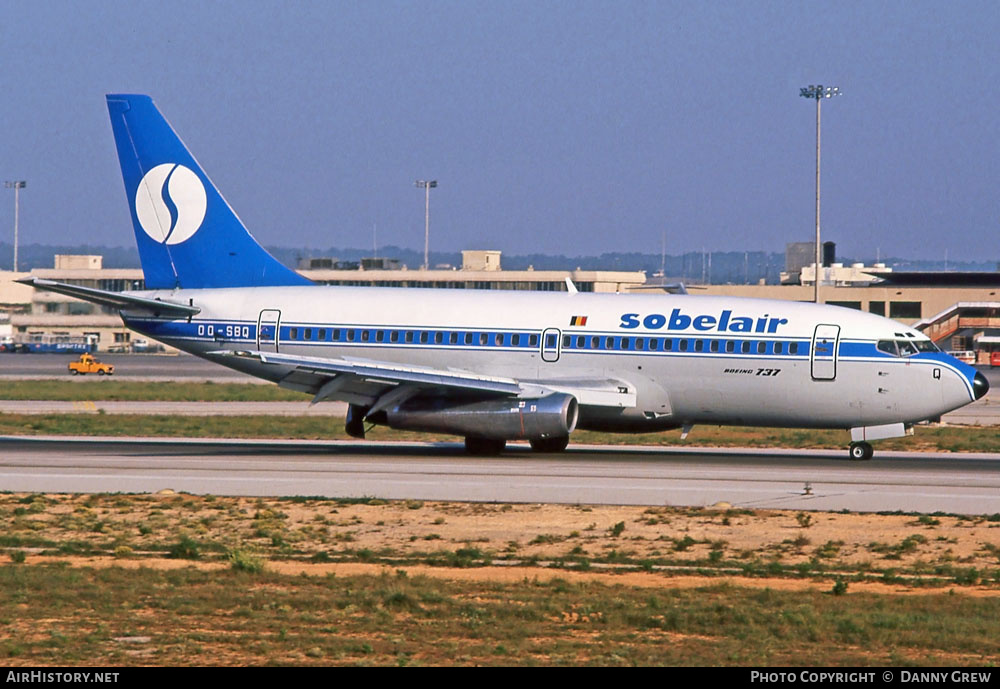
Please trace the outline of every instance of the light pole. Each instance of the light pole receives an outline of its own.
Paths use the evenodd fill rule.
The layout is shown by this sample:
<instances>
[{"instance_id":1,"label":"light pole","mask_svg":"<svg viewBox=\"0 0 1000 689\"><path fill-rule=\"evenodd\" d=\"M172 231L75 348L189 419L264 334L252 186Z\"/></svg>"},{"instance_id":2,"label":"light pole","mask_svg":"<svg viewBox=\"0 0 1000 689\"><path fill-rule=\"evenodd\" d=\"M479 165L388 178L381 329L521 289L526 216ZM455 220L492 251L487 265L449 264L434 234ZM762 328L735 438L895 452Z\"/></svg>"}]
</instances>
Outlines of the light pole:
<instances>
[{"instance_id":1,"label":"light pole","mask_svg":"<svg viewBox=\"0 0 1000 689\"><path fill-rule=\"evenodd\" d=\"M424 259L423 270L429 270L429 195L430 189L439 186L436 180L427 181L423 180L417 180L414 185L425 190L425 240Z\"/></svg>"},{"instance_id":2,"label":"light pole","mask_svg":"<svg viewBox=\"0 0 1000 689\"><path fill-rule=\"evenodd\" d=\"M19 211L19 190L26 186L26 181L20 180L16 181L5 181L5 188L13 188L15 193L14 237L13 248L13 271L18 272L18 233Z\"/></svg>"},{"instance_id":3,"label":"light pole","mask_svg":"<svg viewBox=\"0 0 1000 689\"><path fill-rule=\"evenodd\" d=\"M820 281L821 252L820 235L820 161L821 103L823 99L841 95L840 89L836 87L825 87L821 85L811 85L807 87L800 88L800 96L811 99L815 99L816 103L816 194L815 217L815 271L814 300L816 304L820 303L819 291Z\"/></svg>"}]
</instances>

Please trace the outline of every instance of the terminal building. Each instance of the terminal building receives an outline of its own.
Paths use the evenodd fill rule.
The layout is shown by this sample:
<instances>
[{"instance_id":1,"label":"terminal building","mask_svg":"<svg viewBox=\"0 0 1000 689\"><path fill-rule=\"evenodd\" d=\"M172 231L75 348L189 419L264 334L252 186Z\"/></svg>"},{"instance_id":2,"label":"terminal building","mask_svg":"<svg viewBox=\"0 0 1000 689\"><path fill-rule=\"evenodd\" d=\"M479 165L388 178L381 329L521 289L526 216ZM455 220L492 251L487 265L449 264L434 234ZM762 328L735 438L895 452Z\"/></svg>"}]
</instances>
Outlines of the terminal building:
<instances>
[{"instance_id":1,"label":"terminal building","mask_svg":"<svg viewBox=\"0 0 1000 689\"><path fill-rule=\"evenodd\" d=\"M829 265L820 266L822 303L877 313L925 331L943 350L963 352L979 364L989 364L994 351L1000 365L1000 273L930 272L895 272L883 265L838 264L828 250ZM92 339L100 351L130 351L150 345L123 326L115 310L16 283L16 279L32 276L113 291L145 289L141 269L103 269L101 256L56 255L53 268L14 273L0 270L0 342L44 337ZM363 259L358 262L342 262L332 258L314 258L301 260L297 271L318 284L364 286L545 291L566 291L568 277L580 292L609 293L653 293L677 288L665 279L638 271L552 270L502 270L500 251L463 251L462 267L439 266L430 270L410 270L393 259ZM805 265L805 256L814 255L813 244L807 244L797 252L800 263L787 269L781 285L686 285L689 293L802 301L813 301L814 258Z\"/></svg>"},{"instance_id":2,"label":"terminal building","mask_svg":"<svg viewBox=\"0 0 1000 689\"><path fill-rule=\"evenodd\" d=\"M131 351L151 345L124 327L114 308L95 305L62 295L19 284L15 280L32 276L56 281L114 291L145 289L142 269L103 269L101 255L56 255L53 268L20 272L0 271L0 342L5 338L23 341L40 338L87 338L96 342L98 351ZM364 259L356 263L345 263L332 258L313 258L300 261L298 272L318 284L335 285L461 289L491 289L537 291L566 291L568 277L580 292L617 293L644 284L647 278L643 271L535 270L504 271L501 267L501 251L462 251L462 267L440 267L429 270L409 270L392 259Z\"/></svg>"}]
</instances>

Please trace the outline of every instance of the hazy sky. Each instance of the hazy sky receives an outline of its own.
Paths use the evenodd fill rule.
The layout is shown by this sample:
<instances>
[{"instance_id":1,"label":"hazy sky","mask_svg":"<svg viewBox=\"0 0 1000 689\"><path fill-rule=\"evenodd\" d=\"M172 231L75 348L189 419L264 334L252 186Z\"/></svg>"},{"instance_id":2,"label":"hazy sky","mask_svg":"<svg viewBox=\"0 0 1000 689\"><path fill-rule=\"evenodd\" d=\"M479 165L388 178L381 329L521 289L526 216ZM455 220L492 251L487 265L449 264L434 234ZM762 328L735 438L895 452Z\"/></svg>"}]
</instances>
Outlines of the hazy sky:
<instances>
[{"instance_id":1,"label":"hazy sky","mask_svg":"<svg viewBox=\"0 0 1000 689\"><path fill-rule=\"evenodd\" d=\"M799 87L814 83L839 86L845 95L823 104L823 229L842 255L903 255L917 258L998 259L999 114L990 89L1000 82L1000 2L769 2L483 1L443 2L205 2L18 2L0 0L0 178L28 180L22 195L21 242L131 245L132 232L104 99L106 92L149 93L256 237L265 245L370 247L376 223L378 243L423 248L423 192L412 183L420 177L440 180L431 197L431 249L495 248L514 253L658 252L664 230L669 251L783 249L786 242L812 239L814 217L815 103L799 97ZM0 187L0 241L12 241L13 192Z\"/></svg>"}]
</instances>

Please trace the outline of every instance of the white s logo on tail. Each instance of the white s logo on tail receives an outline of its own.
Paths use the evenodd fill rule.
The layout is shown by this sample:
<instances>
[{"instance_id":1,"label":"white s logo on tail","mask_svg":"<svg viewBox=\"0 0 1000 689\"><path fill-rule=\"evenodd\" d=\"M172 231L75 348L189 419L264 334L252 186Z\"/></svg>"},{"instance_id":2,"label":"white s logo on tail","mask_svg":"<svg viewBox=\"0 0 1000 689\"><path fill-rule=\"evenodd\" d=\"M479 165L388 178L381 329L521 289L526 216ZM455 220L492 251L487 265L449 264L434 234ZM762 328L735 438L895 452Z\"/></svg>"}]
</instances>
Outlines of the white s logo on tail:
<instances>
[{"instance_id":1,"label":"white s logo on tail","mask_svg":"<svg viewBox=\"0 0 1000 689\"><path fill-rule=\"evenodd\" d=\"M162 244L175 245L185 241L195 234L203 222L207 207L207 200L204 186L196 174L184 165L165 163L156 166L146 173L137 188L135 199L135 211L141 227L152 239Z\"/></svg>"}]
</instances>

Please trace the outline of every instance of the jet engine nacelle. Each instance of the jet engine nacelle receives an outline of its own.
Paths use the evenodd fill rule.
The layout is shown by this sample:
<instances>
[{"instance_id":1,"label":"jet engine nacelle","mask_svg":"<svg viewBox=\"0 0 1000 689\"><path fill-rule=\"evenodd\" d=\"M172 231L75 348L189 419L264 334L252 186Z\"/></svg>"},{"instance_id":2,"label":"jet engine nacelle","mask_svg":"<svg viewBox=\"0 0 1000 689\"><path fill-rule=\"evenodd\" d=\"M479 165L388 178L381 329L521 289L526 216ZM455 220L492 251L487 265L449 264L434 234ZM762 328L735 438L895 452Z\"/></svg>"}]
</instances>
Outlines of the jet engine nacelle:
<instances>
[{"instance_id":1,"label":"jet engine nacelle","mask_svg":"<svg viewBox=\"0 0 1000 689\"><path fill-rule=\"evenodd\" d=\"M573 395L554 393L540 398L512 398L472 402L438 399L417 398L409 400L386 412L385 424L393 429L440 432L466 436L502 440L520 439L533 440L557 437L566 437L575 429L578 417L578 403Z\"/></svg>"}]
</instances>

